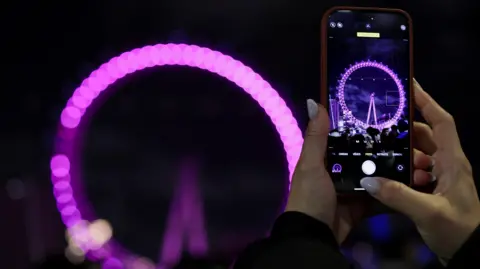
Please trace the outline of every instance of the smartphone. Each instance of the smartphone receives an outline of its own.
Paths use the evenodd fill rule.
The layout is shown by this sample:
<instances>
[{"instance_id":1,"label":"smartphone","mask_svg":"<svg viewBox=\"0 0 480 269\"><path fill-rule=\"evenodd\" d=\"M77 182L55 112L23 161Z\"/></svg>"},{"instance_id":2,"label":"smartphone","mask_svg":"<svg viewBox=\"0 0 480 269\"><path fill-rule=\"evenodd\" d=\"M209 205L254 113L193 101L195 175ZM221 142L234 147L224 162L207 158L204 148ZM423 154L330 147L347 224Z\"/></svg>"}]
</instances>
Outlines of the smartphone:
<instances>
[{"instance_id":1,"label":"smartphone","mask_svg":"<svg viewBox=\"0 0 480 269\"><path fill-rule=\"evenodd\" d=\"M321 102L327 108L330 119L330 128L326 161L327 167L338 194L352 194L365 192L360 183L361 178L376 176L384 177L410 185L413 177L413 149L412 145L413 87L412 24L410 16L403 10L371 8L338 7L328 10L322 21L322 47Z\"/></svg>"}]
</instances>

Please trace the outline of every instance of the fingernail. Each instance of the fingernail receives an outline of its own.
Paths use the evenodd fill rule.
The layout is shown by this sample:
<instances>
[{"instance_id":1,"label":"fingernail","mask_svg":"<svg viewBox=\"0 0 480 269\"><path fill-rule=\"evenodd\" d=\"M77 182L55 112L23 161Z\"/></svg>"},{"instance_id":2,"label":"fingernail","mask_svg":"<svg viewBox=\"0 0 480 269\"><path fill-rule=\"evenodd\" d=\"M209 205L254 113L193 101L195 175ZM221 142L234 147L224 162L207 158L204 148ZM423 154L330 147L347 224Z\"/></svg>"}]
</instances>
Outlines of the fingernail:
<instances>
[{"instance_id":1,"label":"fingernail","mask_svg":"<svg viewBox=\"0 0 480 269\"><path fill-rule=\"evenodd\" d=\"M413 82L414 84L415 85L419 87L420 87L420 86L417 80L414 78Z\"/></svg>"},{"instance_id":2,"label":"fingernail","mask_svg":"<svg viewBox=\"0 0 480 269\"><path fill-rule=\"evenodd\" d=\"M380 187L379 181L375 178L371 177L367 177L362 179L361 178L360 184L365 190L371 194L376 194L378 191Z\"/></svg>"},{"instance_id":3,"label":"fingernail","mask_svg":"<svg viewBox=\"0 0 480 269\"><path fill-rule=\"evenodd\" d=\"M312 99L308 99L307 101L307 105L308 115L311 120L315 119L317 117L318 111L318 107L317 103L313 100Z\"/></svg>"}]
</instances>

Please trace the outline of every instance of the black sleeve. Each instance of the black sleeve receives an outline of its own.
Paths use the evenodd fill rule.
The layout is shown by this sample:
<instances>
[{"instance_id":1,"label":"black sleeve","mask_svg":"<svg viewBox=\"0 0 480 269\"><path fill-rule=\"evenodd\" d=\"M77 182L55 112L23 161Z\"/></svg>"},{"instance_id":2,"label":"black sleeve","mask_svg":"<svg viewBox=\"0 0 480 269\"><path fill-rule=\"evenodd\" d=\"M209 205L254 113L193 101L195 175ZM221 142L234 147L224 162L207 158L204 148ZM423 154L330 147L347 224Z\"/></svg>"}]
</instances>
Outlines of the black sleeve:
<instances>
[{"instance_id":1,"label":"black sleeve","mask_svg":"<svg viewBox=\"0 0 480 269\"><path fill-rule=\"evenodd\" d=\"M239 256L234 265L234 269L331 269L329 268L341 269L352 268L349 263L340 251L339 247L331 230L327 225L311 217L299 212L285 212L276 221L269 238L258 241L252 244Z\"/></svg>"},{"instance_id":2,"label":"black sleeve","mask_svg":"<svg viewBox=\"0 0 480 269\"><path fill-rule=\"evenodd\" d=\"M457 252L448 263L447 269L459 269L478 268L480 261L480 227L479 225L470 237Z\"/></svg>"}]
</instances>

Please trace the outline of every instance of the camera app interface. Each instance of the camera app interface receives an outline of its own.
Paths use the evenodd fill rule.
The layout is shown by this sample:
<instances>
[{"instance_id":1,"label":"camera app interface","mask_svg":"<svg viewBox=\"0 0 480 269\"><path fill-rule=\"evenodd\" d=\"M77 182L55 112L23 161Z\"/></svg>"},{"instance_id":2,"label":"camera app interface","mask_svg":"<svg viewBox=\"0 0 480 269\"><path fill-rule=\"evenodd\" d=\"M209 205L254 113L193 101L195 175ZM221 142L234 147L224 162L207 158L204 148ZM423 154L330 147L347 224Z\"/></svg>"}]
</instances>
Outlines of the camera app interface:
<instances>
[{"instance_id":1,"label":"camera app interface","mask_svg":"<svg viewBox=\"0 0 480 269\"><path fill-rule=\"evenodd\" d=\"M364 191L359 182L363 177L380 176L408 183L410 178L411 161L410 157L409 88L409 28L408 20L402 13L381 13L358 11L336 11L329 17L327 51L328 109L331 123L329 137L327 164L336 188L341 191Z\"/></svg>"}]
</instances>

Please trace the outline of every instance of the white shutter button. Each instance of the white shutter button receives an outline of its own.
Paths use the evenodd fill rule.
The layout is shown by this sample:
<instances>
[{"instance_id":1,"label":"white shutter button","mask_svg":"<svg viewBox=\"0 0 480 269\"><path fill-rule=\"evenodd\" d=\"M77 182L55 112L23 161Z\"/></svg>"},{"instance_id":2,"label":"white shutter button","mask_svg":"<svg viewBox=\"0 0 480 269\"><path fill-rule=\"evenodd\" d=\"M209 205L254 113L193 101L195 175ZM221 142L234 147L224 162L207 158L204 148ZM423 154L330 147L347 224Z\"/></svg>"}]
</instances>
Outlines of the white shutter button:
<instances>
[{"instance_id":1,"label":"white shutter button","mask_svg":"<svg viewBox=\"0 0 480 269\"><path fill-rule=\"evenodd\" d=\"M368 161L364 161L362 165L362 170L364 174L369 176L375 173L376 169L376 166L374 162L370 160L366 160Z\"/></svg>"}]
</instances>

